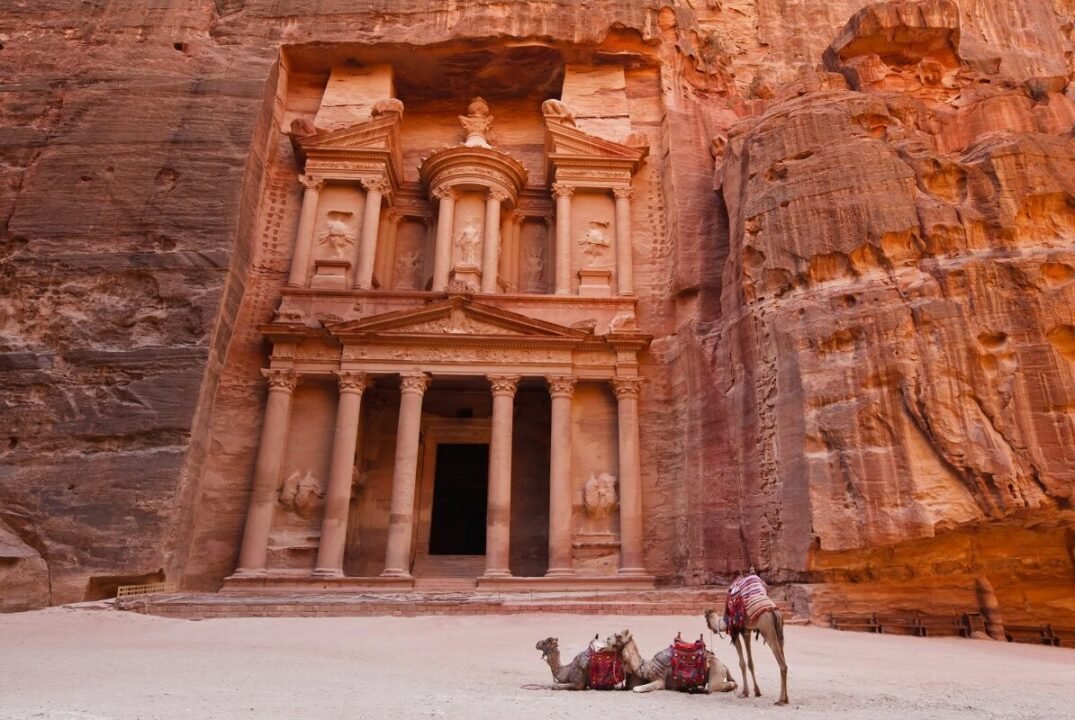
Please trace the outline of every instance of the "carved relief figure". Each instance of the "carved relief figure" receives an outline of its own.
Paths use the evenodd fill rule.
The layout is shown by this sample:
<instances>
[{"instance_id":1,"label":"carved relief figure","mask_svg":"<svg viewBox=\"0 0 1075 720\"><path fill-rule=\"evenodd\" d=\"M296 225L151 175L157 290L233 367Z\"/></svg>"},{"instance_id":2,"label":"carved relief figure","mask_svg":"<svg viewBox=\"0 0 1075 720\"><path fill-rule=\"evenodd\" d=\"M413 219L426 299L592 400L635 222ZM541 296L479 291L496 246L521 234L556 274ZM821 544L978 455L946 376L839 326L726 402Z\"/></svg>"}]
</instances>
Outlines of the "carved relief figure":
<instances>
[{"instance_id":1,"label":"carved relief figure","mask_svg":"<svg viewBox=\"0 0 1075 720\"><path fill-rule=\"evenodd\" d=\"M470 218L466 223L457 238L455 244L457 249L458 265L478 265L478 247L482 238L481 228L476 218Z\"/></svg>"},{"instance_id":2,"label":"carved relief figure","mask_svg":"<svg viewBox=\"0 0 1075 720\"><path fill-rule=\"evenodd\" d=\"M347 221L354 213L347 211L330 211L327 215L327 220L318 237L319 243L328 250L333 257L344 257L349 248L354 245L358 234L348 226Z\"/></svg>"},{"instance_id":3,"label":"carved relief figure","mask_svg":"<svg viewBox=\"0 0 1075 720\"><path fill-rule=\"evenodd\" d=\"M587 228L579 238L577 242L582 248L583 252L587 257L589 266L594 266L610 246L611 241L606 232L609 226L609 222L595 221L590 221Z\"/></svg>"},{"instance_id":4,"label":"carved relief figure","mask_svg":"<svg viewBox=\"0 0 1075 720\"><path fill-rule=\"evenodd\" d=\"M546 238L544 228L538 230L533 243L527 246L524 261L524 269L525 285L528 291L539 291L543 289L544 283L544 261Z\"/></svg>"},{"instance_id":5,"label":"carved relief figure","mask_svg":"<svg viewBox=\"0 0 1075 720\"><path fill-rule=\"evenodd\" d=\"M396 287L400 289L415 289L417 286L417 275L419 267L421 263L421 256L418 250L412 250L402 253L397 260L395 272Z\"/></svg>"},{"instance_id":6,"label":"carved relief figure","mask_svg":"<svg viewBox=\"0 0 1075 720\"><path fill-rule=\"evenodd\" d=\"M606 473L595 474L591 473L583 488L584 507L589 517L595 519L602 519L609 516L617 505L618 500L616 487L618 482L616 476Z\"/></svg>"},{"instance_id":7,"label":"carved relief figure","mask_svg":"<svg viewBox=\"0 0 1075 720\"><path fill-rule=\"evenodd\" d=\"M308 471L303 476L296 470L285 481L279 492L279 502L287 509L305 519L311 518L325 496L320 481Z\"/></svg>"},{"instance_id":8,"label":"carved relief figure","mask_svg":"<svg viewBox=\"0 0 1075 720\"><path fill-rule=\"evenodd\" d=\"M468 107L466 116L459 116L459 120L466 134L464 145L468 147L475 147L490 148L489 139L490 132L493 121L488 104L480 97L476 97L471 102Z\"/></svg>"},{"instance_id":9,"label":"carved relief figure","mask_svg":"<svg viewBox=\"0 0 1075 720\"><path fill-rule=\"evenodd\" d=\"M550 99L543 102L541 107L543 115L548 118L552 118L564 125L575 127L575 119L573 114L562 101L555 99Z\"/></svg>"}]
</instances>

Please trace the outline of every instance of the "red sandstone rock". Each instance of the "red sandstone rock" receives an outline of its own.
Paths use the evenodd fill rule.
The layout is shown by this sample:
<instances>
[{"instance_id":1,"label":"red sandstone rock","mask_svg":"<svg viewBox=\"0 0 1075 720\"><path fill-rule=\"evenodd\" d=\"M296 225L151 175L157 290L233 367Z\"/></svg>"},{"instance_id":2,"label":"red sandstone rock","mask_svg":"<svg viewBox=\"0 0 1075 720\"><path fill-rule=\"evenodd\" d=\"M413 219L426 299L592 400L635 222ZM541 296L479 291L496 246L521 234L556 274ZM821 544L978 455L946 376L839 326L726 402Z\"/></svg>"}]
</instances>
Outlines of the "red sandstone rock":
<instances>
[{"instance_id":1,"label":"red sandstone rock","mask_svg":"<svg viewBox=\"0 0 1075 720\"><path fill-rule=\"evenodd\" d=\"M266 351L254 328L272 317L288 265L299 200L285 129L313 116L332 65L426 52L440 63L472 68L505 93L531 70L552 88L567 57L629 57L622 90L631 127L648 135L654 150L642 173L649 211L635 246L640 323L656 336L642 368L650 380L642 407L647 566L667 582L700 583L754 562L770 579L827 580L814 589L817 612L852 595L845 582L875 605L912 580L948 588L937 607L961 607L976 574L990 577L1008 619L1013 603L1050 613L1070 612L1075 369L1075 157L1071 17L1049 0L965 0L867 4L859 0L735 0L677 5L619 0L515 4L394 2L358 4L222 0L71 10L69 2L10 5L0 13L0 73L13 80L0 100L0 402L0 529L0 596L5 610L82 599L117 578L147 577L162 568L192 588L214 588L234 569L264 401L259 375ZM280 47L301 63L323 56L323 68L281 84ZM1025 599L1020 588L1031 578L1043 591ZM717 187L710 148L720 135ZM624 119L621 102L608 111L613 124Z\"/></svg>"}]
</instances>

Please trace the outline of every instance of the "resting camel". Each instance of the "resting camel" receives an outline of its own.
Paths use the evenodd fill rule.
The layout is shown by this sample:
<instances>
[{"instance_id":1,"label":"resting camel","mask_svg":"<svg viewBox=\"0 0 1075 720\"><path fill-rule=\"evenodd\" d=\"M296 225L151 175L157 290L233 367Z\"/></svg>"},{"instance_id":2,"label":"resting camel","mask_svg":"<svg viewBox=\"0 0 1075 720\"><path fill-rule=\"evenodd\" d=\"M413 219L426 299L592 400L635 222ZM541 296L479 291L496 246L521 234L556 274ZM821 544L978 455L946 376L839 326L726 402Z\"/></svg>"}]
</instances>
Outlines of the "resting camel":
<instances>
[{"instance_id":1,"label":"resting camel","mask_svg":"<svg viewBox=\"0 0 1075 720\"><path fill-rule=\"evenodd\" d=\"M668 686L671 679L671 660L673 650L671 646L658 653L648 662L644 660L629 629L608 637L605 645L620 652L627 678L627 684L634 692L641 693L664 689ZM707 674L709 679L706 692L728 692L736 689L737 685L731 678L727 667L720 662L712 652L707 651Z\"/></svg>"},{"instance_id":2,"label":"resting camel","mask_svg":"<svg viewBox=\"0 0 1075 720\"><path fill-rule=\"evenodd\" d=\"M552 689L565 690L583 690L587 688L589 679L588 669L593 649L592 644L578 654L570 664L563 666L560 662L560 654L557 638L550 637L536 643L536 648L542 652L542 659L546 661L550 667L555 683Z\"/></svg>"},{"instance_id":3,"label":"resting camel","mask_svg":"<svg viewBox=\"0 0 1075 720\"><path fill-rule=\"evenodd\" d=\"M751 650L751 631L759 632L771 649L781 670L781 696L775 704L780 705L788 704L787 687L787 666L784 655L783 619L779 610L774 608L763 612L752 621L748 621L745 630L736 630L728 628L725 619L714 610L710 609L705 611L706 621L711 630L717 633L729 632L738 654L740 668L743 676L744 684L740 697L748 697L749 682L745 673L748 665L754 682L754 694L758 697L762 694L757 684ZM743 643L746 648L746 662L744 662Z\"/></svg>"}]
</instances>

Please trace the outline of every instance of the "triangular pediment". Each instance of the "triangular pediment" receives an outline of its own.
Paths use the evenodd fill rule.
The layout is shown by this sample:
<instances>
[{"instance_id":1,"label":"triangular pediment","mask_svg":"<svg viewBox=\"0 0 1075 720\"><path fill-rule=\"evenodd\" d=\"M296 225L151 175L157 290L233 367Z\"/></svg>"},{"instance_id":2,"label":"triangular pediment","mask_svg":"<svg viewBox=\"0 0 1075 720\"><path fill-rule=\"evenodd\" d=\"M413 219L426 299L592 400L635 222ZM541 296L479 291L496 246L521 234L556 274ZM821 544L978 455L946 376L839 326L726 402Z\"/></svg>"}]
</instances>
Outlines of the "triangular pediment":
<instances>
[{"instance_id":1,"label":"triangular pediment","mask_svg":"<svg viewBox=\"0 0 1075 720\"><path fill-rule=\"evenodd\" d=\"M400 115L392 114L333 130L319 132L299 138L299 143L305 152L320 151L368 149L388 149L398 144Z\"/></svg>"},{"instance_id":2,"label":"triangular pediment","mask_svg":"<svg viewBox=\"0 0 1075 720\"><path fill-rule=\"evenodd\" d=\"M633 147L594 136L568 125L546 122L546 153L553 160L556 156L583 157L631 164L635 170L648 153L648 147Z\"/></svg>"},{"instance_id":3,"label":"triangular pediment","mask_svg":"<svg viewBox=\"0 0 1075 720\"><path fill-rule=\"evenodd\" d=\"M395 338L424 338L445 341L462 337L490 339L549 340L581 340L589 335L584 331L556 324L469 300L461 295L418 308L388 313L332 325L327 328L334 336L350 336L377 337L383 340Z\"/></svg>"}]
</instances>

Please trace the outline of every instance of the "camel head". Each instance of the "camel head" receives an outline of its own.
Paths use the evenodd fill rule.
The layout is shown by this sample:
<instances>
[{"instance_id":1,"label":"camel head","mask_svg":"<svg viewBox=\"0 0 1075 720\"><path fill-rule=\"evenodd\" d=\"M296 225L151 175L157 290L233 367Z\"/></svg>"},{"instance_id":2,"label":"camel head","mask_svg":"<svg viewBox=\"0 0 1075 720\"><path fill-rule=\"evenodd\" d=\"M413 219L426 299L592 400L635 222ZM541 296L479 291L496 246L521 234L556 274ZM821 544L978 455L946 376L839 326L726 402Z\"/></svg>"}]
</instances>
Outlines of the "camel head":
<instances>
[{"instance_id":1,"label":"camel head","mask_svg":"<svg viewBox=\"0 0 1075 720\"><path fill-rule=\"evenodd\" d=\"M728 631L725 619L723 615L712 609L707 609L704 614L708 627L714 632L720 634L725 633Z\"/></svg>"},{"instance_id":2,"label":"camel head","mask_svg":"<svg viewBox=\"0 0 1075 720\"><path fill-rule=\"evenodd\" d=\"M630 631L626 629L621 632L615 633L606 640L606 647L619 652L626 671L631 674L639 674L643 662L641 655Z\"/></svg>"},{"instance_id":3,"label":"camel head","mask_svg":"<svg viewBox=\"0 0 1075 720\"><path fill-rule=\"evenodd\" d=\"M553 637L549 637L536 643L536 649L542 652L542 658L543 660L547 658L551 655L558 652L558 639Z\"/></svg>"}]
</instances>

